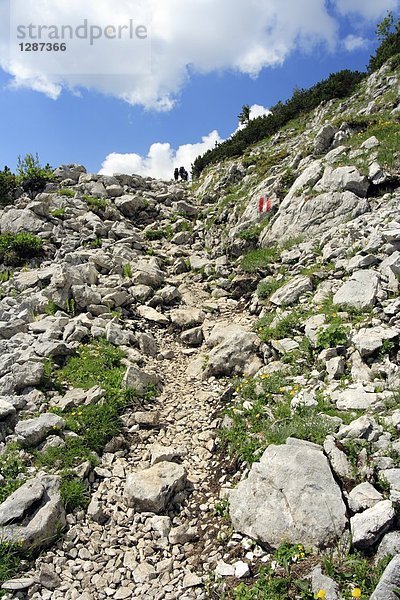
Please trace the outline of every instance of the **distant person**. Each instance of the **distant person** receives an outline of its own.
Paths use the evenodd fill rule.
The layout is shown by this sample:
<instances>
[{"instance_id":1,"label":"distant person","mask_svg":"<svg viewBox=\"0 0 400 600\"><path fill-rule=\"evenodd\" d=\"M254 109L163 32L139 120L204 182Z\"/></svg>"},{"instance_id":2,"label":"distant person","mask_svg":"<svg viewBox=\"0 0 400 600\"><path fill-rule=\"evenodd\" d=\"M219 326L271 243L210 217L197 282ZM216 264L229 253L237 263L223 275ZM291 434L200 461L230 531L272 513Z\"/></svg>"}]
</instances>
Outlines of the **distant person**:
<instances>
[{"instance_id":1,"label":"distant person","mask_svg":"<svg viewBox=\"0 0 400 600\"><path fill-rule=\"evenodd\" d=\"M188 181L188 173L184 167L182 165L179 170L179 175L182 181Z\"/></svg>"},{"instance_id":2,"label":"distant person","mask_svg":"<svg viewBox=\"0 0 400 600\"><path fill-rule=\"evenodd\" d=\"M179 177L179 169L177 168L175 168L174 173L174 177L175 181L178 181Z\"/></svg>"}]
</instances>

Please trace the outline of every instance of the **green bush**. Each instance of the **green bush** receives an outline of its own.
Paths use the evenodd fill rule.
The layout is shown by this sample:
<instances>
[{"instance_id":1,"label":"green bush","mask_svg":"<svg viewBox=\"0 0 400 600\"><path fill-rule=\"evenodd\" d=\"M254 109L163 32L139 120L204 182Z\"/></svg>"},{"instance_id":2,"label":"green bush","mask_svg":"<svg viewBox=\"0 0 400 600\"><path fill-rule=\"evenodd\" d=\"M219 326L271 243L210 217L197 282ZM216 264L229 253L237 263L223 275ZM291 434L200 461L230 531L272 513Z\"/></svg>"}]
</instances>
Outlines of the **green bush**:
<instances>
[{"instance_id":1,"label":"green bush","mask_svg":"<svg viewBox=\"0 0 400 600\"><path fill-rule=\"evenodd\" d=\"M12 203L15 197L17 185L17 178L10 170L6 165L3 171L0 171L0 207L5 206Z\"/></svg>"},{"instance_id":2,"label":"green bush","mask_svg":"<svg viewBox=\"0 0 400 600\"><path fill-rule=\"evenodd\" d=\"M43 245L42 239L35 235L28 233L19 233L15 234L9 233L0 234L0 263L12 266L18 266L27 260L36 256L42 251Z\"/></svg>"},{"instance_id":3,"label":"green bush","mask_svg":"<svg viewBox=\"0 0 400 600\"><path fill-rule=\"evenodd\" d=\"M368 72L371 73L377 70L389 59L397 56L397 59L392 66L395 66L398 61L398 56L400 52L400 19L395 23L393 13L389 12L387 16L378 26L376 32L380 44L375 53L375 55L371 56L368 67Z\"/></svg>"},{"instance_id":4,"label":"green bush","mask_svg":"<svg viewBox=\"0 0 400 600\"><path fill-rule=\"evenodd\" d=\"M326 329L320 331L317 336L317 343L318 347L326 349L329 348L334 348L342 345L346 345L348 341L348 329L342 324L340 320L335 318L327 327Z\"/></svg>"},{"instance_id":5,"label":"green bush","mask_svg":"<svg viewBox=\"0 0 400 600\"><path fill-rule=\"evenodd\" d=\"M42 192L45 188L46 184L53 179L53 168L48 163L42 168L37 152L36 155L28 154L24 157L19 156L17 166L17 181L22 187L24 191L28 193L31 197L38 193Z\"/></svg>"}]
</instances>

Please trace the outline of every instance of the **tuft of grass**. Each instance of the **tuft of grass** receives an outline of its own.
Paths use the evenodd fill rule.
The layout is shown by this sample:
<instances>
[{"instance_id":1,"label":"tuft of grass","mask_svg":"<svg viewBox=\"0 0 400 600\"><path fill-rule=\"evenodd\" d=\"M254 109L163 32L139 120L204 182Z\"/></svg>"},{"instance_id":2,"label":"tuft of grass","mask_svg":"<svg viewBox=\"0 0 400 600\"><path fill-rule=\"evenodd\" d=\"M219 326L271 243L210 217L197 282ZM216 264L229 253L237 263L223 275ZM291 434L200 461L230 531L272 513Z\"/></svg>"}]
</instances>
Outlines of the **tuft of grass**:
<instances>
[{"instance_id":1,"label":"tuft of grass","mask_svg":"<svg viewBox=\"0 0 400 600\"><path fill-rule=\"evenodd\" d=\"M310 312L296 308L290 312L278 318L275 311L270 312L256 323L255 328L260 338L263 342L267 342L273 339L281 339L298 335L302 333L304 320L308 318ZM274 326L271 325L276 321Z\"/></svg>"},{"instance_id":2,"label":"tuft of grass","mask_svg":"<svg viewBox=\"0 0 400 600\"><path fill-rule=\"evenodd\" d=\"M271 277L269 280L261 282L258 286L257 290L257 294L260 299L267 299L276 291L285 284L286 280L284 279L278 280Z\"/></svg>"},{"instance_id":3,"label":"tuft of grass","mask_svg":"<svg viewBox=\"0 0 400 600\"><path fill-rule=\"evenodd\" d=\"M348 328L343 325L340 319L334 318L330 324L324 329L319 332L317 336L317 346L324 349L333 348L338 346L347 345L348 340L349 332Z\"/></svg>"},{"instance_id":4,"label":"tuft of grass","mask_svg":"<svg viewBox=\"0 0 400 600\"><path fill-rule=\"evenodd\" d=\"M72 474L66 472L62 478L60 489L61 498L65 507L67 513L70 513L79 508L83 509L87 508L89 501L88 491L82 481Z\"/></svg>"},{"instance_id":5,"label":"tuft of grass","mask_svg":"<svg viewBox=\"0 0 400 600\"><path fill-rule=\"evenodd\" d=\"M60 209L55 209L51 211L51 215L54 217L59 218L63 218L65 215L65 208L58 208Z\"/></svg>"},{"instance_id":6,"label":"tuft of grass","mask_svg":"<svg viewBox=\"0 0 400 600\"><path fill-rule=\"evenodd\" d=\"M0 488L0 504L24 483L24 476L26 472L26 466L20 455L20 448L17 444L13 443L7 445L4 451L0 455L0 473L4 479L4 484Z\"/></svg>"},{"instance_id":7,"label":"tuft of grass","mask_svg":"<svg viewBox=\"0 0 400 600\"><path fill-rule=\"evenodd\" d=\"M71 189L67 188L64 188L59 190L58 194L65 197L72 198L75 196L75 192Z\"/></svg>"},{"instance_id":8,"label":"tuft of grass","mask_svg":"<svg viewBox=\"0 0 400 600\"><path fill-rule=\"evenodd\" d=\"M13 271L12 271L8 269L7 270L1 271L0 274L0 283L5 283L9 281L13 276Z\"/></svg>"},{"instance_id":9,"label":"tuft of grass","mask_svg":"<svg viewBox=\"0 0 400 600\"><path fill-rule=\"evenodd\" d=\"M18 545L2 541L4 542L0 542L0 583L1 583L10 579L17 575L19 570L21 560L20 557L20 549ZM0 590L0 598L6 595L7 592L4 590Z\"/></svg>"},{"instance_id":10,"label":"tuft of grass","mask_svg":"<svg viewBox=\"0 0 400 600\"><path fill-rule=\"evenodd\" d=\"M57 312L58 308L58 307L54 301L50 299L47 304L44 310L47 315L52 316Z\"/></svg>"},{"instance_id":11,"label":"tuft of grass","mask_svg":"<svg viewBox=\"0 0 400 600\"><path fill-rule=\"evenodd\" d=\"M47 387L66 389L71 386L87 390L95 386L100 386L106 394L99 402L64 411L53 409L55 413L62 415L66 422L67 429L77 434L78 438L67 438L65 448L49 448L45 453L35 453L37 465L51 467L59 469L69 469L83 461L88 460L94 465L97 457L92 453L101 453L106 443L113 437L120 433L122 426L120 415L128 407L133 405L138 396L137 391L122 389L122 382L126 368L122 361L125 356L124 352L103 339L98 339L80 347L75 356L70 356L64 367L58 370L53 369L51 362L47 363L46 372ZM144 396L144 400L149 400L154 397L156 390L150 388Z\"/></svg>"},{"instance_id":12,"label":"tuft of grass","mask_svg":"<svg viewBox=\"0 0 400 600\"><path fill-rule=\"evenodd\" d=\"M122 273L124 278L131 278L133 273L131 264L129 263L127 263L123 265L122 269Z\"/></svg>"},{"instance_id":13,"label":"tuft of grass","mask_svg":"<svg viewBox=\"0 0 400 600\"><path fill-rule=\"evenodd\" d=\"M242 270L246 272L253 273L266 268L277 261L280 255L280 252L277 246L273 246L268 248L263 249L259 249L253 250L248 253L242 257L241 264Z\"/></svg>"},{"instance_id":14,"label":"tuft of grass","mask_svg":"<svg viewBox=\"0 0 400 600\"><path fill-rule=\"evenodd\" d=\"M85 195L84 194L83 199L86 203L88 206L89 210L96 213L96 214L100 212L101 213L105 211L108 205L108 204L107 200L98 198L95 198L89 195Z\"/></svg>"}]
</instances>

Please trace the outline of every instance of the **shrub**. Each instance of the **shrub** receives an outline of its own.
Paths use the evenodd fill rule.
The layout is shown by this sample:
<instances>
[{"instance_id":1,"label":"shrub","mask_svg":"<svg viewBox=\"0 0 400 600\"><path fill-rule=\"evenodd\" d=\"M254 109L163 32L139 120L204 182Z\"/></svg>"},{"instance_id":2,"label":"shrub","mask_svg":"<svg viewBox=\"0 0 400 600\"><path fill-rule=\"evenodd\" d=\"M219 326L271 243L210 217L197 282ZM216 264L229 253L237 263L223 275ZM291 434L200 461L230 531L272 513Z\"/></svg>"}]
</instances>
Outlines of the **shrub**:
<instances>
[{"instance_id":1,"label":"shrub","mask_svg":"<svg viewBox=\"0 0 400 600\"><path fill-rule=\"evenodd\" d=\"M17 178L6 165L3 171L0 171L0 206L4 206L12 203L15 197L17 185Z\"/></svg>"},{"instance_id":2,"label":"shrub","mask_svg":"<svg viewBox=\"0 0 400 600\"><path fill-rule=\"evenodd\" d=\"M377 27L376 33L379 40L381 42L375 53L375 55L371 56L368 66L368 72L371 73L377 70L390 58L396 56L400 53L400 19L395 23L393 13L389 12L387 16L383 20Z\"/></svg>"},{"instance_id":3,"label":"shrub","mask_svg":"<svg viewBox=\"0 0 400 600\"><path fill-rule=\"evenodd\" d=\"M4 263L5 265L16 266L20 265L26 260L38 255L42 251L43 245L42 239L30 233L19 233L15 234L9 233L0 234L0 263Z\"/></svg>"},{"instance_id":4,"label":"shrub","mask_svg":"<svg viewBox=\"0 0 400 600\"><path fill-rule=\"evenodd\" d=\"M43 168L40 164L38 155L28 154L24 158L18 157L17 170L17 180L25 192L26 192L32 197L44 190L47 183L53 179L53 168L47 163Z\"/></svg>"},{"instance_id":5,"label":"shrub","mask_svg":"<svg viewBox=\"0 0 400 600\"><path fill-rule=\"evenodd\" d=\"M342 324L340 320L335 318L327 327L326 329L320 331L317 336L317 345L321 348L327 349L328 348L334 348L342 345L346 345L348 340L348 329L344 326Z\"/></svg>"}]
</instances>

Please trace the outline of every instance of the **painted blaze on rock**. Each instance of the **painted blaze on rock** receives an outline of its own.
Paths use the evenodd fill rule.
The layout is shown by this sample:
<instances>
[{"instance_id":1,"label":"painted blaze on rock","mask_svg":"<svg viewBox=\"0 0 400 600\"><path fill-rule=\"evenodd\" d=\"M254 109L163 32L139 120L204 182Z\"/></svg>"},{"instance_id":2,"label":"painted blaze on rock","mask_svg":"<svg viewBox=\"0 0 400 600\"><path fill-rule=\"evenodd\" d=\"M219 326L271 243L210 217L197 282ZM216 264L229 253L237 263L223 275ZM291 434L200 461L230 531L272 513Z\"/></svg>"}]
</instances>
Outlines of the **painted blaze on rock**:
<instances>
[{"instance_id":1,"label":"painted blaze on rock","mask_svg":"<svg viewBox=\"0 0 400 600\"><path fill-rule=\"evenodd\" d=\"M346 510L339 487L334 479L327 459L318 446L296 440L289 440L286 445L268 447L258 463L254 464L247 479L243 481L230 493L230 516L236 530L272 547L277 547L281 542L301 543L321 548L331 546L343 533L347 524Z\"/></svg>"}]
</instances>

